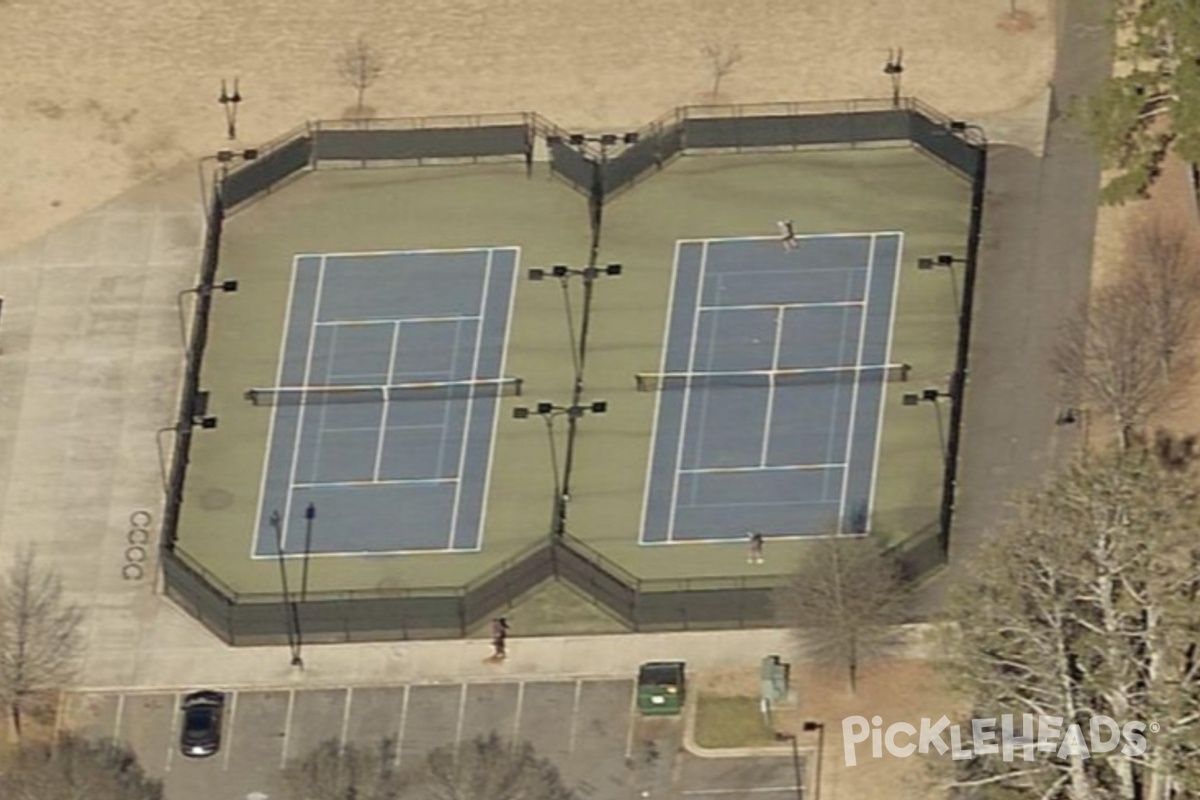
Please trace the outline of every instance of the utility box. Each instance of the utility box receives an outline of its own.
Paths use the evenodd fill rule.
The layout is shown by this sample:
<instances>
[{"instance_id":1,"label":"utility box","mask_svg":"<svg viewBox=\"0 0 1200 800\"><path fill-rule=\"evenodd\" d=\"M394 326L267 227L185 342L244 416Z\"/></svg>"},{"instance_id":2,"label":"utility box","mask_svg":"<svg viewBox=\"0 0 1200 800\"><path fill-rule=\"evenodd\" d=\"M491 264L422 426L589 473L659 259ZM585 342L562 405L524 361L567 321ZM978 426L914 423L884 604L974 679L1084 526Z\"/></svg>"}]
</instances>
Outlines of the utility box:
<instances>
[{"instance_id":1,"label":"utility box","mask_svg":"<svg viewBox=\"0 0 1200 800\"><path fill-rule=\"evenodd\" d=\"M650 662L642 665L639 671L637 686L637 704L639 712L645 715L675 715L680 713L686 696L685 666L684 662Z\"/></svg>"},{"instance_id":2,"label":"utility box","mask_svg":"<svg viewBox=\"0 0 1200 800\"><path fill-rule=\"evenodd\" d=\"M789 665L781 662L779 655L772 655L764 658L761 663L760 680L760 693L761 699L772 705L783 703L788 696L790 672Z\"/></svg>"}]
</instances>

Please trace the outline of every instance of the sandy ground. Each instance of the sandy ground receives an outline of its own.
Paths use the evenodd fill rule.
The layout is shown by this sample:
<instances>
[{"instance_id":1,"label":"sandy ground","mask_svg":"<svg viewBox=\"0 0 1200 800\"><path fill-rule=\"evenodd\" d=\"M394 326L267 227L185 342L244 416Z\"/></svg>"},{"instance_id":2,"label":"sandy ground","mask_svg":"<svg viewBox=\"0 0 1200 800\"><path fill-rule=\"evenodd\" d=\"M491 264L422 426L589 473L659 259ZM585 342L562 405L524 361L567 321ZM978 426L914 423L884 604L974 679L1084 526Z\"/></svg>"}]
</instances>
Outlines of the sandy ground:
<instances>
[{"instance_id":1,"label":"sandy ground","mask_svg":"<svg viewBox=\"0 0 1200 800\"><path fill-rule=\"evenodd\" d=\"M341 117L355 97L337 73L338 54L364 33L385 59L388 67L366 96L379 117L534 110L571 129L635 128L678 105L707 101L713 72L700 50L707 44L739 49L743 57L723 82L720 100L735 102L882 97L892 90L882 68L890 47L904 48L903 90L953 115L969 117L1021 106L1044 90L1053 60L1053 0L1022 0L1023 18L1008 18L1008 0L740 0L659 0L653 3L614 0L592 5L511 0L361 0L267 0L249 5L228 0L110 0L91 4L56 0L0 0L0 127L6 138L0 157L0 251L16 247L156 173L225 147L223 110L217 101L222 77L242 79L238 134L244 146L271 140L305 119Z\"/></svg>"}]
</instances>

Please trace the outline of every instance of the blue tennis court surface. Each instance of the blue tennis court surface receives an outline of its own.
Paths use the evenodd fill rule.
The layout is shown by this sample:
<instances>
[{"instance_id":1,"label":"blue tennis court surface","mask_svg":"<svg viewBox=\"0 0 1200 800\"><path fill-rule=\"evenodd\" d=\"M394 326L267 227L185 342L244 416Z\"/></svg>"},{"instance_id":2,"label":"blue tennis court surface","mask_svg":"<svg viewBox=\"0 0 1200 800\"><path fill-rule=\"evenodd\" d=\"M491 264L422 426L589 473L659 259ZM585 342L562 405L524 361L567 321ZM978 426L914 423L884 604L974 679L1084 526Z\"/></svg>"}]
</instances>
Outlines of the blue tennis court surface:
<instances>
[{"instance_id":1,"label":"blue tennis court surface","mask_svg":"<svg viewBox=\"0 0 1200 800\"><path fill-rule=\"evenodd\" d=\"M498 379L502 379L518 258L516 248L309 256L296 257L276 387L246 393L273 408L254 556L277 555L277 527L287 553L298 553L308 542L313 554L472 550L480 547L492 443L498 412ZM311 506L316 518L310 529L306 514Z\"/></svg>"},{"instance_id":2,"label":"blue tennis court surface","mask_svg":"<svg viewBox=\"0 0 1200 800\"><path fill-rule=\"evenodd\" d=\"M641 543L743 539L752 530L769 537L866 532L870 519L886 382L895 373L888 363L902 238L899 232L799 237L795 250L783 249L778 239L729 239L679 242L660 372L645 379L648 386L659 392L640 538Z\"/></svg>"}]
</instances>

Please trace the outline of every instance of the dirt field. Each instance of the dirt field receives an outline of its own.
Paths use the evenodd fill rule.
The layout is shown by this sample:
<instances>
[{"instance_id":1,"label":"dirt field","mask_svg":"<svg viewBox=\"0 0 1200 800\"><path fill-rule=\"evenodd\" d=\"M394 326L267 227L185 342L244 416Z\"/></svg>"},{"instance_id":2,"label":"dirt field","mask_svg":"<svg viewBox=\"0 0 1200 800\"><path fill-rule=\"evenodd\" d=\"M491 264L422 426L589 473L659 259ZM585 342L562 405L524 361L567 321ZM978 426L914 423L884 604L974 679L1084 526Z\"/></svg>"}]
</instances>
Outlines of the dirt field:
<instances>
[{"instance_id":1,"label":"dirt field","mask_svg":"<svg viewBox=\"0 0 1200 800\"><path fill-rule=\"evenodd\" d=\"M360 34L368 34L389 65L365 99L379 116L535 110L570 128L635 127L680 104L708 101L713 72L700 50L706 45L737 46L744 57L722 83L721 101L813 100L887 96L891 86L882 70L889 46L904 48L903 89L954 115L969 116L1017 107L1045 88L1053 57L1053 0L1022 0L1027 17L1009 19L1007 0L846 0L833 5L823 0L663 0L653 3L614 0L593 6L514 0L415 0L402 4L368 0L265 0L249 8L229 0L108 0L101 5L53 0L0 0L0 126L7 138L0 156L0 251L16 247L164 169L224 147L225 120L218 99L221 77L240 76L242 93L238 129L243 145L262 143L307 119L339 117L353 104L354 93L337 75L337 55Z\"/></svg>"}]
</instances>

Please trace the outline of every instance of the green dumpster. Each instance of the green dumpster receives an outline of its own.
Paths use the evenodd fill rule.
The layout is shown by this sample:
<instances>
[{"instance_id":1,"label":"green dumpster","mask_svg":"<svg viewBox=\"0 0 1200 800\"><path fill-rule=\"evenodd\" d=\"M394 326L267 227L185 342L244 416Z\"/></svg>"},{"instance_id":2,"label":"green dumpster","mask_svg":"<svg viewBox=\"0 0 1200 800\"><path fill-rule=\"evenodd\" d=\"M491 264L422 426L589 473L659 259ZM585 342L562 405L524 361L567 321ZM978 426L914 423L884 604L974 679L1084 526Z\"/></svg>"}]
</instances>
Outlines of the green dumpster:
<instances>
[{"instance_id":1,"label":"green dumpster","mask_svg":"<svg viewBox=\"0 0 1200 800\"><path fill-rule=\"evenodd\" d=\"M637 687L637 703L639 711L645 715L674 715L680 713L685 699L685 664L681 662L650 662L642 665L639 671Z\"/></svg>"}]
</instances>

